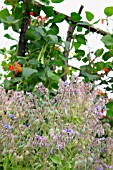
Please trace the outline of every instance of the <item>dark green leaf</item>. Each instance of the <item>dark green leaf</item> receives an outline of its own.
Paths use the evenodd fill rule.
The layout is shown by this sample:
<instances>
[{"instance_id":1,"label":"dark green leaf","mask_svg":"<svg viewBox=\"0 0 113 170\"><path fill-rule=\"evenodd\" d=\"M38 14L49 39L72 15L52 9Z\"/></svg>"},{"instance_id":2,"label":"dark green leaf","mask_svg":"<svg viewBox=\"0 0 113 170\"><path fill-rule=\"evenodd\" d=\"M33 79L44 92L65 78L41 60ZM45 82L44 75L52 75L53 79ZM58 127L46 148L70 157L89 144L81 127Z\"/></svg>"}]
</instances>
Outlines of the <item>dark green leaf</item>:
<instances>
[{"instance_id":1,"label":"dark green leaf","mask_svg":"<svg viewBox=\"0 0 113 170\"><path fill-rule=\"evenodd\" d=\"M96 57L100 57L102 54L104 50L102 47L101 49L97 49L95 53L94 53Z\"/></svg>"},{"instance_id":2,"label":"dark green leaf","mask_svg":"<svg viewBox=\"0 0 113 170\"><path fill-rule=\"evenodd\" d=\"M52 34L57 35L59 32L59 28L54 22L50 27L49 33Z\"/></svg>"},{"instance_id":3,"label":"dark green leaf","mask_svg":"<svg viewBox=\"0 0 113 170\"><path fill-rule=\"evenodd\" d=\"M49 5L50 1L51 0L40 0L40 2L44 2L42 3Z\"/></svg>"},{"instance_id":4,"label":"dark green leaf","mask_svg":"<svg viewBox=\"0 0 113 170\"><path fill-rule=\"evenodd\" d=\"M90 12L86 11L86 17L88 21L90 21L94 18L94 14L93 14Z\"/></svg>"},{"instance_id":5,"label":"dark green leaf","mask_svg":"<svg viewBox=\"0 0 113 170\"><path fill-rule=\"evenodd\" d=\"M82 17L77 13L76 12L72 12L71 15L72 20L73 22L77 22L81 20Z\"/></svg>"},{"instance_id":6,"label":"dark green leaf","mask_svg":"<svg viewBox=\"0 0 113 170\"><path fill-rule=\"evenodd\" d=\"M88 58L86 57L81 60L85 63L88 61Z\"/></svg>"},{"instance_id":7,"label":"dark green leaf","mask_svg":"<svg viewBox=\"0 0 113 170\"><path fill-rule=\"evenodd\" d=\"M55 15L53 19L50 20L50 22L54 23L58 23L63 21L65 17L64 16L63 14L58 14L56 15Z\"/></svg>"},{"instance_id":8,"label":"dark green leaf","mask_svg":"<svg viewBox=\"0 0 113 170\"><path fill-rule=\"evenodd\" d=\"M60 3L64 1L65 0L51 0L52 3Z\"/></svg>"},{"instance_id":9,"label":"dark green leaf","mask_svg":"<svg viewBox=\"0 0 113 170\"><path fill-rule=\"evenodd\" d=\"M83 50L76 50L76 53L80 56L84 56L85 55L85 51Z\"/></svg>"},{"instance_id":10,"label":"dark green leaf","mask_svg":"<svg viewBox=\"0 0 113 170\"><path fill-rule=\"evenodd\" d=\"M113 56L110 52L109 50L108 52L104 53L104 55L102 57L103 60L106 61L110 58L113 57Z\"/></svg>"},{"instance_id":11,"label":"dark green leaf","mask_svg":"<svg viewBox=\"0 0 113 170\"><path fill-rule=\"evenodd\" d=\"M6 34L3 36L9 39L17 41L17 40L8 34Z\"/></svg>"},{"instance_id":12,"label":"dark green leaf","mask_svg":"<svg viewBox=\"0 0 113 170\"><path fill-rule=\"evenodd\" d=\"M27 67L23 67L22 72L24 78L26 78L30 77L33 73L37 73L37 71L38 70Z\"/></svg>"},{"instance_id":13,"label":"dark green leaf","mask_svg":"<svg viewBox=\"0 0 113 170\"><path fill-rule=\"evenodd\" d=\"M54 11L52 6L43 6L41 7L42 9L45 13L47 17L55 16L54 15Z\"/></svg>"},{"instance_id":14,"label":"dark green leaf","mask_svg":"<svg viewBox=\"0 0 113 170\"><path fill-rule=\"evenodd\" d=\"M111 7L107 7L104 9L104 13L108 16L112 16L113 14L113 6L109 6Z\"/></svg>"}]
</instances>

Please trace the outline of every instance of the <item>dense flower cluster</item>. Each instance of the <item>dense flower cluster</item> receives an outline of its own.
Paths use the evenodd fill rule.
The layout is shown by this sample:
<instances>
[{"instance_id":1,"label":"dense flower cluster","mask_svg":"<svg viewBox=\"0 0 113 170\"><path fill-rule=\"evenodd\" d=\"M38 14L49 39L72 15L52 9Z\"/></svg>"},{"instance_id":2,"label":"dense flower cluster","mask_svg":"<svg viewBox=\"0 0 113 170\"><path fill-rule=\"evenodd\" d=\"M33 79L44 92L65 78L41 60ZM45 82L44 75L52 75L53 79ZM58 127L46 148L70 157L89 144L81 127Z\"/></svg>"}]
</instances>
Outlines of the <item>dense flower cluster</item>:
<instances>
[{"instance_id":1,"label":"dense flower cluster","mask_svg":"<svg viewBox=\"0 0 113 170\"><path fill-rule=\"evenodd\" d=\"M19 62L14 62L14 65L8 65L9 70L12 71L13 71L17 74L20 72L22 72L22 68L20 64L17 63Z\"/></svg>"},{"instance_id":2,"label":"dense flower cluster","mask_svg":"<svg viewBox=\"0 0 113 170\"><path fill-rule=\"evenodd\" d=\"M53 169L65 169L92 170L96 170L113 169L113 136L110 125L108 123L102 124L101 117L102 119L102 109L106 111L106 98L98 94L99 90L92 90L92 84L87 84L79 81L73 77L73 79L70 83L59 81L59 88L56 96L51 99L50 100L48 91L41 82L37 85L34 93L35 95L27 92L25 95L23 91L18 92L14 92L12 89L7 92L0 86L0 110L2 116L0 129L1 127L0 143L2 147L1 151L3 158L10 162L10 166L18 166L20 169L27 166L33 169L45 169L49 170ZM2 163L4 164L4 160Z\"/></svg>"}]
</instances>

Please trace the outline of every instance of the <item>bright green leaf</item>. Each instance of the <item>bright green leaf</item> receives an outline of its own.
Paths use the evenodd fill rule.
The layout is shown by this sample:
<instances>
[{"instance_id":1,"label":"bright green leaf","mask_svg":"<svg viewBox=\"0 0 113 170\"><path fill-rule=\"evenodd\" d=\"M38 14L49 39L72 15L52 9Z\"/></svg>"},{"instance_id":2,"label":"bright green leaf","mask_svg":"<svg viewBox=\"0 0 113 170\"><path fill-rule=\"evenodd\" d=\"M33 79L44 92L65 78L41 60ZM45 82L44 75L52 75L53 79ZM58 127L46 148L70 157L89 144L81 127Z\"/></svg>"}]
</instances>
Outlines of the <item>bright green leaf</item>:
<instances>
[{"instance_id":1,"label":"bright green leaf","mask_svg":"<svg viewBox=\"0 0 113 170\"><path fill-rule=\"evenodd\" d=\"M105 45L109 46L113 45L113 35L108 34L110 35L106 35L101 38L101 40Z\"/></svg>"},{"instance_id":2,"label":"bright green leaf","mask_svg":"<svg viewBox=\"0 0 113 170\"><path fill-rule=\"evenodd\" d=\"M10 16L10 14L7 8L6 8L0 11L0 19L5 20L6 20L6 17L9 16Z\"/></svg>"},{"instance_id":3,"label":"bright green leaf","mask_svg":"<svg viewBox=\"0 0 113 170\"><path fill-rule=\"evenodd\" d=\"M76 50L78 50L81 45L81 43L75 42L73 44L76 52Z\"/></svg>"},{"instance_id":4,"label":"bright green leaf","mask_svg":"<svg viewBox=\"0 0 113 170\"><path fill-rule=\"evenodd\" d=\"M57 156L49 158L53 161L51 162L54 162L56 164L62 165L61 164L61 159Z\"/></svg>"},{"instance_id":5,"label":"bright green leaf","mask_svg":"<svg viewBox=\"0 0 113 170\"><path fill-rule=\"evenodd\" d=\"M107 7L104 9L104 13L108 16L112 16L113 14L113 6L109 6L111 7Z\"/></svg>"},{"instance_id":6,"label":"bright green leaf","mask_svg":"<svg viewBox=\"0 0 113 170\"><path fill-rule=\"evenodd\" d=\"M110 102L106 104L107 109L108 108L107 112L107 116L112 116L113 118L113 102Z\"/></svg>"},{"instance_id":7,"label":"bright green leaf","mask_svg":"<svg viewBox=\"0 0 113 170\"><path fill-rule=\"evenodd\" d=\"M77 22L81 20L82 17L77 13L76 12L72 12L71 15L72 20L73 22Z\"/></svg>"},{"instance_id":8,"label":"bright green leaf","mask_svg":"<svg viewBox=\"0 0 113 170\"><path fill-rule=\"evenodd\" d=\"M94 14L93 14L90 12L86 11L86 17L88 21L90 21L94 18Z\"/></svg>"}]
</instances>

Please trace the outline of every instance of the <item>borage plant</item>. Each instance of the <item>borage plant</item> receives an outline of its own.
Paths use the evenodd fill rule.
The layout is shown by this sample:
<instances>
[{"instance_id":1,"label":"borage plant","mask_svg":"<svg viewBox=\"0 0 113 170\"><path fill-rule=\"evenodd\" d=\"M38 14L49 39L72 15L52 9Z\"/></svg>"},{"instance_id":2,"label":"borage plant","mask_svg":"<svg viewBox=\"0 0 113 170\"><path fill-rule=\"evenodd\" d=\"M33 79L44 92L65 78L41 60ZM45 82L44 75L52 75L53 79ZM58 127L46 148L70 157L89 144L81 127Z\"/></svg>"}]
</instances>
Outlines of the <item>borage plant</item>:
<instances>
[{"instance_id":1,"label":"borage plant","mask_svg":"<svg viewBox=\"0 0 113 170\"><path fill-rule=\"evenodd\" d=\"M24 94L24 91L17 92L10 89L7 93L1 86L0 91L0 101L1 127L0 125L1 131L0 139L2 157L1 162L1 167L6 170L12 169L25 170L33 169L50 170L56 170L54 169L63 170L75 169L82 170L96 170L113 169L113 133L111 129L110 124L106 123L101 123L106 113L106 104L109 100L98 90L93 90L91 83L87 84L79 81L73 77L73 80L69 83L59 81L59 88L56 96L51 99L49 98L49 94L47 89L40 83L36 86L35 91L35 95L28 93Z\"/></svg>"}]
</instances>

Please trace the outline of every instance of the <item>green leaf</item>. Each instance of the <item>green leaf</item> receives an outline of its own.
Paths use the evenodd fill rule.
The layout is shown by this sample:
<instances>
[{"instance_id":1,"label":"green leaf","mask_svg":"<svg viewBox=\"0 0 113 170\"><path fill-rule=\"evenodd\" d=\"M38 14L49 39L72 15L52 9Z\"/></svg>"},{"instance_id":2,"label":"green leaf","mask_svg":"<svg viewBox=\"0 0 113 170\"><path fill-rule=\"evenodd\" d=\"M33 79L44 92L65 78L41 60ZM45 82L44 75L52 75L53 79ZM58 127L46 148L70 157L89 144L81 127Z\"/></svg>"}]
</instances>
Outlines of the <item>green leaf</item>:
<instances>
[{"instance_id":1,"label":"green leaf","mask_svg":"<svg viewBox=\"0 0 113 170\"><path fill-rule=\"evenodd\" d=\"M110 102L106 104L107 109L108 108L107 112L107 116L112 116L113 118L113 102Z\"/></svg>"},{"instance_id":2,"label":"green leaf","mask_svg":"<svg viewBox=\"0 0 113 170\"><path fill-rule=\"evenodd\" d=\"M76 22L80 21L82 17L77 13L76 12L72 12L71 14L71 18L73 22Z\"/></svg>"},{"instance_id":3,"label":"green leaf","mask_svg":"<svg viewBox=\"0 0 113 170\"><path fill-rule=\"evenodd\" d=\"M89 21L93 20L94 16L94 14L90 13L92 12L86 11L86 17L88 21Z\"/></svg>"},{"instance_id":4,"label":"green leaf","mask_svg":"<svg viewBox=\"0 0 113 170\"><path fill-rule=\"evenodd\" d=\"M1 64L1 65L6 72L8 68L8 65L6 61L4 59Z\"/></svg>"},{"instance_id":5,"label":"green leaf","mask_svg":"<svg viewBox=\"0 0 113 170\"><path fill-rule=\"evenodd\" d=\"M65 0L51 0L52 3L60 3L64 1Z\"/></svg>"},{"instance_id":6,"label":"green leaf","mask_svg":"<svg viewBox=\"0 0 113 170\"><path fill-rule=\"evenodd\" d=\"M109 6L111 7L107 7L104 9L104 13L108 16L112 16L113 14L113 6Z\"/></svg>"},{"instance_id":7,"label":"green leaf","mask_svg":"<svg viewBox=\"0 0 113 170\"><path fill-rule=\"evenodd\" d=\"M51 34L57 35L59 32L59 27L54 23L50 26L50 30L48 32Z\"/></svg>"},{"instance_id":8,"label":"green leaf","mask_svg":"<svg viewBox=\"0 0 113 170\"><path fill-rule=\"evenodd\" d=\"M81 43L75 42L73 44L76 52L76 50L78 50L81 45Z\"/></svg>"},{"instance_id":9,"label":"green leaf","mask_svg":"<svg viewBox=\"0 0 113 170\"><path fill-rule=\"evenodd\" d=\"M113 35L112 34L110 35L106 35L101 38L101 40L106 46L110 46L113 45Z\"/></svg>"},{"instance_id":10,"label":"green leaf","mask_svg":"<svg viewBox=\"0 0 113 170\"><path fill-rule=\"evenodd\" d=\"M100 57L102 54L104 50L102 47L101 49L97 49L95 53L94 53L96 57Z\"/></svg>"},{"instance_id":11,"label":"green leaf","mask_svg":"<svg viewBox=\"0 0 113 170\"><path fill-rule=\"evenodd\" d=\"M41 9L43 10L47 17L49 17L54 16L54 11L52 6L42 6Z\"/></svg>"},{"instance_id":12,"label":"green leaf","mask_svg":"<svg viewBox=\"0 0 113 170\"><path fill-rule=\"evenodd\" d=\"M68 41L64 41L65 49L65 50L69 50L70 46L70 42Z\"/></svg>"},{"instance_id":13,"label":"green leaf","mask_svg":"<svg viewBox=\"0 0 113 170\"><path fill-rule=\"evenodd\" d=\"M11 79L11 82L15 83L18 82L22 81L22 78L21 77L18 77Z\"/></svg>"},{"instance_id":14,"label":"green leaf","mask_svg":"<svg viewBox=\"0 0 113 170\"><path fill-rule=\"evenodd\" d=\"M39 72L35 69L34 69L27 67L23 67L22 70L23 77L27 79L29 77L34 73L35 73Z\"/></svg>"},{"instance_id":15,"label":"green leaf","mask_svg":"<svg viewBox=\"0 0 113 170\"><path fill-rule=\"evenodd\" d=\"M94 69L95 67L97 72L98 71L103 70L104 66L104 62L100 61L102 62L98 62L94 64Z\"/></svg>"},{"instance_id":16,"label":"green leaf","mask_svg":"<svg viewBox=\"0 0 113 170\"><path fill-rule=\"evenodd\" d=\"M82 32L83 27L79 26L77 26L77 30L78 32Z\"/></svg>"},{"instance_id":17,"label":"green leaf","mask_svg":"<svg viewBox=\"0 0 113 170\"><path fill-rule=\"evenodd\" d=\"M57 81L59 80L59 77L52 72L51 71L47 71L47 74L50 79Z\"/></svg>"},{"instance_id":18,"label":"green leaf","mask_svg":"<svg viewBox=\"0 0 113 170\"><path fill-rule=\"evenodd\" d=\"M89 58L85 57L81 60L85 63L89 60L87 59Z\"/></svg>"},{"instance_id":19,"label":"green leaf","mask_svg":"<svg viewBox=\"0 0 113 170\"><path fill-rule=\"evenodd\" d=\"M51 0L40 0L40 2L44 2L42 3L49 5L50 1Z\"/></svg>"},{"instance_id":20,"label":"green leaf","mask_svg":"<svg viewBox=\"0 0 113 170\"><path fill-rule=\"evenodd\" d=\"M6 34L3 36L9 39L17 41L17 40L8 34Z\"/></svg>"},{"instance_id":21,"label":"green leaf","mask_svg":"<svg viewBox=\"0 0 113 170\"><path fill-rule=\"evenodd\" d=\"M12 25L17 23L21 20L20 19L16 19L16 20L12 17L14 16L7 16L5 20L1 19L1 21L7 24Z\"/></svg>"},{"instance_id":22,"label":"green leaf","mask_svg":"<svg viewBox=\"0 0 113 170\"><path fill-rule=\"evenodd\" d=\"M49 158L53 161L51 162L55 162L53 163L57 164L61 165L62 163L61 164L61 159L57 156Z\"/></svg>"},{"instance_id":23,"label":"green leaf","mask_svg":"<svg viewBox=\"0 0 113 170\"><path fill-rule=\"evenodd\" d=\"M6 79L5 81L4 79L4 87L5 89L9 89L9 86L12 84L11 81Z\"/></svg>"},{"instance_id":24,"label":"green leaf","mask_svg":"<svg viewBox=\"0 0 113 170\"><path fill-rule=\"evenodd\" d=\"M6 17L9 16L10 16L10 14L7 8L6 8L0 11L0 19L5 20L6 20Z\"/></svg>"},{"instance_id":25,"label":"green leaf","mask_svg":"<svg viewBox=\"0 0 113 170\"><path fill-rule=\"evenodd\" d=\"M58 23L63 21L65 17L64 16L63 14L58 14L56 15L55 15L53 19L50 20L50 22L54 23Z\"/></svg>"},{"instance_id":26,"label":"green leaf","mask_svg":"<svg viewBox=\"0 0 113 170\"><path fill-rule=\"evenodd\" d=\"M104 55L102 57L103 60L106 61L110 58L113 57L113 56L109 50L108 52L104 53Z\"/></svg>"},{"instance_id":27,"label":"green leaf","mask_svg":"<svg viewBox=\"0 0 113 170\"><path fill-rule=\"evenodd\" d=\"M85 51L83 50L76 50L76 53L80 56L84 56L85 55Z\"/></svg>"},{"instance_id":28,"label":"green leaf","mask_svg":"<svg viewBox=\"0 0 113 170\"><path fill-rule=\"evenodd\" d=\"M80 34L76 36L76 39L78 43L86 45L86 40L83 34Z\"/></svg>"},{"instance_id":29,"label":"green leaf","mask_svg":"<svg viewBox=\"0 0 113 170\"><path fill-rule=\"evenodd\" d=\"M90 81L93 80L99 79L99 76L97 75L93 75L89 74L86 72L82 72L82 75L86 76Z\"/></svg>"},{"instance_id":30,"label":"green leaf","mask_svg":"<svg viewBox=\"0 0 113 170\"><path fill-rule=\"evenodd\" d=\"M35 58L30 59L28 62L30 65L37 65L37 62Z\"/></svg>"},{"instance_id":31,"label":"green leaf","mask_svg":"<svg viewBox=\"0 0 113 170\"><path fill-rule=\"evenodd\" d=\"M55 35L51 35L51 34L46 37L49 37L52 42L53 43L58 44L58 37Z\"/></svg>"}]
</instances>

